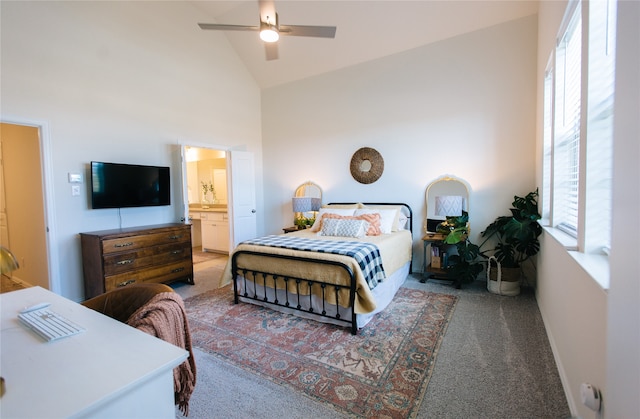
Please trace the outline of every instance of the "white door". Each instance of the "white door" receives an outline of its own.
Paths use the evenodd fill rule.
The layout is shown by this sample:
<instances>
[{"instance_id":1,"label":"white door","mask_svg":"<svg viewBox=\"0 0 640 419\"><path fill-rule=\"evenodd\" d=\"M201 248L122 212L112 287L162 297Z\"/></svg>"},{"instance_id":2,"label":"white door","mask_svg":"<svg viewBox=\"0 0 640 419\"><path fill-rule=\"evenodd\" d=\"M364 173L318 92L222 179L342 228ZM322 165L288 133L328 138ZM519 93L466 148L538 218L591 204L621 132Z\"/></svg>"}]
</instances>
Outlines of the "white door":
<instances>
[{"instance_id":1,"label":"white door","mask_svg":"<svg viewBox=\"0 0 640 419\"><path fill-rule=\"evenodd\" d=\"M241 151L230 151L227 161L228 167L228 173L232 173L229 179L228 190L231 192L229 197L231 233L231 250L236 247L239 242L257 237L256 212L255 181L255 175L254 158L253 153Z\"/></svg>"}]
</instances>

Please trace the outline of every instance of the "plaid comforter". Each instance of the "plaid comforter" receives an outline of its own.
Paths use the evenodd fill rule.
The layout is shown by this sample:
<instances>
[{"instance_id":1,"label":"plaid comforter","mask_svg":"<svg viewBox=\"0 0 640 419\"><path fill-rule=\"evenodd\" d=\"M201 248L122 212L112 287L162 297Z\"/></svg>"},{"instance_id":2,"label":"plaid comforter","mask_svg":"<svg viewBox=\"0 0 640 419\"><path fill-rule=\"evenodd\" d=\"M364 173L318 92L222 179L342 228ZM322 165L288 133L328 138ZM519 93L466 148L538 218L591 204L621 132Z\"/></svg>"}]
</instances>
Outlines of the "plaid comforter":
<instances>
[{"instance_id":1,"label":"plaid comforter","mask_svg":"<svg viewBox=\"0 0 640 419\"><path fill-rule=\"evenodd\" d=\"M364 277L370 289L374 289L378 283L383 281L386 277L382 263L380 252L378 246L374 244L361 242L341 241L314 240L300 237L281 235L271 235L241 242L242 244L259 245L305 251L345 255L354 258L361 268Z\"/></svg>"}]
</instances>

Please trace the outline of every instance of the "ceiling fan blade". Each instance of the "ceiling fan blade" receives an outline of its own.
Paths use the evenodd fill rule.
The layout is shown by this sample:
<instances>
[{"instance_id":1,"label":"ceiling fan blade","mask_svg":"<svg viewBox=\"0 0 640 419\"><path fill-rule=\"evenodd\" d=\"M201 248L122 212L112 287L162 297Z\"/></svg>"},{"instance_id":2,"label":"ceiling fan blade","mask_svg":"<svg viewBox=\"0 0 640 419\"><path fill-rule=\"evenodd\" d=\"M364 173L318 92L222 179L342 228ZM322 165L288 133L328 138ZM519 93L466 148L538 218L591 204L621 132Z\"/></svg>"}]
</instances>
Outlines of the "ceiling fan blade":
<instances>
[{"instance_id":1,"label":"ceiling fan blade","mask_svg":"<svg viewBox=\"0 0 640 419\"><path fill-rule=\"evenodd\" d=\"M267 61L274 60L278 59L278 47L277 43L270 43L264 42L266 58Z\"/></svg>"},{"instance_id":2,"label":"ceiling fan blade","mask_svg":"<svg viewBox=\"0 0 640 419\"><path fill-rule=\"evenodd\" d=\"M236 25L220 24L216 24L198 23L199 27L204 30L226 30L249 31L257 31L261 28L258 26Z\"/></svg>"},{"instance_id":3,"label":"ceiling fan blade","mask_svg":"<svg viewBox=\"0 0 640 419\"><path fill-rule=\"evenodd\" d=\"M335 26L315 26L293 25L280 25L279 30L281 34L291 36L321 37L322 38L335 38L336 28Z\"/></svg>"}]
</instances>

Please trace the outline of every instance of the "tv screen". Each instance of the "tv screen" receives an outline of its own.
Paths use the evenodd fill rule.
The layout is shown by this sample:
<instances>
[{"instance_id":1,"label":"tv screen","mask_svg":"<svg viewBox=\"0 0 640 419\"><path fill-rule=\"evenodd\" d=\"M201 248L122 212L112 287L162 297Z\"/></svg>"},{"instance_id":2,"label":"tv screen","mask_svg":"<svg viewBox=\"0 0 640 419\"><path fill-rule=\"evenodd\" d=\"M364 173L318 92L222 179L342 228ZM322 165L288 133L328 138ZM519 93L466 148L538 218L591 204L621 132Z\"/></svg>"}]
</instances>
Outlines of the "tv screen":
<instances>
[{"instance_id":1,"label":"tv screen","mask_svg":"<svg viewBox=\"0 0 640 419\"><path fill-rule=\"evenodd\" d=\"M93 209L156 206L170 205L170 186L169 167L148 166L99 162L93 161L91 165L91 203Z\"/></svg>"}]
</instances>

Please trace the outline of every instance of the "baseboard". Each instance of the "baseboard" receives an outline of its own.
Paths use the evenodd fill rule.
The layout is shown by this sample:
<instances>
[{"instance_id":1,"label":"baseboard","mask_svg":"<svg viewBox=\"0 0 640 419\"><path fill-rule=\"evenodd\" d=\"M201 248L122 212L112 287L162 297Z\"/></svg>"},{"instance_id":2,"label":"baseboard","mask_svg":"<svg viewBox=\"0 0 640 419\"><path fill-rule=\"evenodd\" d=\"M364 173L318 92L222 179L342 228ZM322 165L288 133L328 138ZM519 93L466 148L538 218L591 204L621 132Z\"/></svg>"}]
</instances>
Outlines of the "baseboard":
<instances>
[{"instance_id":1,"label":"baseboard","mask_svg":"<svg viewBox=\"0 0 640 419\"><path fill-rule=\"evenodd\" d=\"M12 281L23 287L28 288L33 286L33 285L19 278L14 275L8 278Z\"/></svg>"},{"instance_id":2,"label":"baseboard","mask_svg":"<svg viewBox=\"0 0 640 419\"><path fill-rule=\"evenodd\" d=\"M574 400L568 378L559 356L559 352L554 337L549 332L548 323L544 311L540 309L538 304L539 309L546 333L558 371L559 375L572 417L577 417L578 412L576 400ZM538 298L537 293L537 287L536 290L536 303Z\"/></svg>"}]
</instances>

